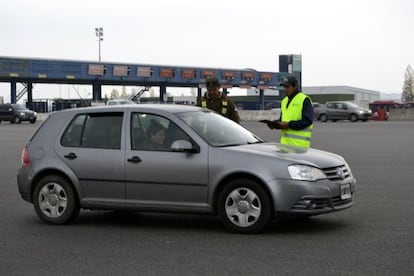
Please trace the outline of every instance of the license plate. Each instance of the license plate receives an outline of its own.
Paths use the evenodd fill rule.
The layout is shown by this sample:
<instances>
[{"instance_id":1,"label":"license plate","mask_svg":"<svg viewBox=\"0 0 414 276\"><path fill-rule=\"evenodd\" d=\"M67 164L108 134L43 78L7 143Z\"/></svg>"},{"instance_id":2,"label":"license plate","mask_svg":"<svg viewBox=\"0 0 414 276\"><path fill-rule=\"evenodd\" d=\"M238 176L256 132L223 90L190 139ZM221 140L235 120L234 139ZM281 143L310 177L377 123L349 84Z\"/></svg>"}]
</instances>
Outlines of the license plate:
<instances>
[{"instance_id":1,"label":"license plate","mask_svg":"<svg viewBox=\"0 0 414 276\"><path fill-rule=\"evenodd\" d=\"M346 185L341 185L340 188L341 195L341 199L344 200L351 198L351 185L349 184L344 184Z\"/></svg>"}]
</instances>

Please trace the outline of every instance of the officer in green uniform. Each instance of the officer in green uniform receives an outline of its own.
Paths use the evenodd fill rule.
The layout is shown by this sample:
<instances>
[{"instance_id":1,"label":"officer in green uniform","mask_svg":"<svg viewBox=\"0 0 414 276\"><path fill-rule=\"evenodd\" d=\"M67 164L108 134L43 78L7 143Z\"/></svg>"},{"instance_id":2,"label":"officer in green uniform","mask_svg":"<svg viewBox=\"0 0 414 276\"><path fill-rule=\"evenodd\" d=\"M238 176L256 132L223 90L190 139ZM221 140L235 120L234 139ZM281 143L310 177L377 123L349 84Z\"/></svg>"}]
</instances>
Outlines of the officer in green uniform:
<instances>
[{"instance_id":1,"label":"officer in green uniform","mask_svg":"<svg viewBox=\"0 0 414 276\"><path fill-rule=\"evenodd\" d=\"M288 77L281 85L285 88L286 94L281 103L281 116L279 122L268 122L267 124L270 129L281 129L281 135L280 142L281 144L290 145L306 148L310 148L314 117L312 103L309 97L298 90L298 80L294 77Z\"/></svg>"},{"instance_id":2,"label":"officer in green uniform","mask_svg":"<svg viewBox=\"0 0 414 276\"><path fill-rule=\"evenodd\" d=\"M238 123L240 122L239 114L235 105L233 101L224 94L225 93L220 92L220 84L217 78L211 77L206 80L206 85L207 91L201 99L197 104L197 106L210 109Z\"/></svg>"}]
</instances>

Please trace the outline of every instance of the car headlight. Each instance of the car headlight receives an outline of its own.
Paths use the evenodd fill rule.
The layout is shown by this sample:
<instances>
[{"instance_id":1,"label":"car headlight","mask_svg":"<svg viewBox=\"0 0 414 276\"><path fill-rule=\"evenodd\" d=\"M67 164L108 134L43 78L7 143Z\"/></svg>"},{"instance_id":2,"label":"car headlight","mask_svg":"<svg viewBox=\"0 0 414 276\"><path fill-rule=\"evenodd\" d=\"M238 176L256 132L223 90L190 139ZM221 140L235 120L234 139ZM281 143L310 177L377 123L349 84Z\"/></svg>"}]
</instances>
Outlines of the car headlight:
<instances>
[{"instance_id":1,"label":"car headlight","mask_svg":"<svg viewBox=\"0 0 414 276\"><path fill-rule=\"evenodd\" d=\"M20 116L25 116L25 112L20 112Z\"/></svg>"},{"instance_id":2,"label":"car headlight","mask_svg":"<svg viewBox=\"0 0 414 276\"><path fill-rule=\"evenodd\" d=\"M318 168L306 165L301 165L295 164L297 165L290 165L288 168L289 173L292 179L297 180L314 181L322 179L326 179L326 175L319 169Z\"/></svg>"}]
</instances>

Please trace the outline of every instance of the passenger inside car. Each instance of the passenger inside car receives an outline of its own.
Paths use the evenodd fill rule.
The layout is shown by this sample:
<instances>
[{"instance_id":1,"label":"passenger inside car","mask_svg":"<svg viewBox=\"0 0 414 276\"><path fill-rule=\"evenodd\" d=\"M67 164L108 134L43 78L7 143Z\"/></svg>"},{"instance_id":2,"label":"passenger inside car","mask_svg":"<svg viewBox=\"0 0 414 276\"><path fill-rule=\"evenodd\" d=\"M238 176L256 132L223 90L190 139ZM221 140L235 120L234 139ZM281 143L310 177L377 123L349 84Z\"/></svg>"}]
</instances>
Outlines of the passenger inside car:
<instances>
[{"instance_id":1,"label":"passenger inside car","mask_svg":"<svg viewBox=\"0 0 414 276\"><path fill-rule=\"evenodd\" d=\"M154 150L161 149L167 149L164 145L165 135L166 130L165 129L161 124L154 120L152 120L150 126L147 128L146 132L148 137L148 141L147 146L151 149L156 149Z\"/></svg>"}]
</instances>

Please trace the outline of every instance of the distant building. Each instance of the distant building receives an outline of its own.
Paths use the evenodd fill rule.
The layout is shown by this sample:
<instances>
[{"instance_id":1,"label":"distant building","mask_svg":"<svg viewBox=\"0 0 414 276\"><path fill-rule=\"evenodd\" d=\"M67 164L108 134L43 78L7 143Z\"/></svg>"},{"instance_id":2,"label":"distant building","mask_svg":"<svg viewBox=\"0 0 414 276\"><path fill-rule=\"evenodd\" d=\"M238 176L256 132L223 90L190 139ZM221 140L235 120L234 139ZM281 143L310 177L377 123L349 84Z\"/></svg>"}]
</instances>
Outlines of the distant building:
<instances>
[{"instance_id":1,"label":"distant building","mask_svg":"<svg viewBox=\"0 0 414 276\"><path fill-rule=\"evenodd\" d=\"M336 101L341 100L354 102L359 105L364 107L368 107L369 103L376 100L379 100L381 93L377 91L348 86L304 86L302 89L303 92L311 97L312 101L316 102L325 103L329 101Z\"/></svg>"}]
</instances>

